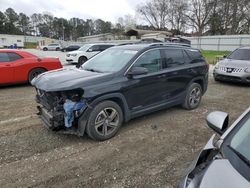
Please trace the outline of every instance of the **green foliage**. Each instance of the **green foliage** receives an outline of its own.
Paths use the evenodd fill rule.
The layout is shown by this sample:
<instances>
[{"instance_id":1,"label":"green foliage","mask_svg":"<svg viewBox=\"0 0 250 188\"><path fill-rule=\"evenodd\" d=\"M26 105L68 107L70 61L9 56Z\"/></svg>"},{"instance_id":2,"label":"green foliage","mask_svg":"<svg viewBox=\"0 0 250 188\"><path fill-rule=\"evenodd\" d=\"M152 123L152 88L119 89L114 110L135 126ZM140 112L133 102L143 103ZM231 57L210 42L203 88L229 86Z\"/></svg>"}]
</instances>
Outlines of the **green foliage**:
<instances>
[{"instance_id":1,"label":"green foliage","mask_svg":"<svg viewBox=\"0 0 250 188\"><path fill-rule=\"evenodd\" d=\"M213 64L217 63L218 59L222 58L225 55L227 55L231 52L229 51L218 51L206 50L202 50L202 53L206 60L209 64Z\"/></svg>"},{"instance_id":2,"label":"green foliage","mask_svg":"<svg viewBox=\"0 0 250 188\"><path fill-rule=\"evenodd\" d=\"M24 48L33 49L31 48L35 49L38 45L38 43L32 42L25 42L24 44Z\"/></svg>"}]
</instances>

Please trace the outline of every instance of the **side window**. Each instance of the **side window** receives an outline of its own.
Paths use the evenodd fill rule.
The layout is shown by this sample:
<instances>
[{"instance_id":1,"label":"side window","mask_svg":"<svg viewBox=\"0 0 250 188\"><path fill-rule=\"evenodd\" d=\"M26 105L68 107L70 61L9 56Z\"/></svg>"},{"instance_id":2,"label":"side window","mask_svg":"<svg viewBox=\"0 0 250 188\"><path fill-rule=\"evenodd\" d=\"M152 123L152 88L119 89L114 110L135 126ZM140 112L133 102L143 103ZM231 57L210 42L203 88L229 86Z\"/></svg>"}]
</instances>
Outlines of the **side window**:
<instances>
[{"instance_id":1,"label":"side window","mask_svg":"<svg viewBox=\"0 0 250 188\"><path fill-rule=\"evenodd\" d=\"M147 68L149 73L151 73L159 71L162 69L162 60L160 52L160 50L151 50L142 55L136 62L133 66L136 67L142 67Z\"/></svg>"},{"instance_id":2,"label":"side window","mask_svg":"<svg viewBox=\"0 0 250 188\"><path fill-rule=\"evenodd\" d=\"M100 45L95 45L91 47L90 47L88 51L90 52L99 51L100 51Z\"/></svg>"},{"instance_id":3,"label":"side window","mask_svg":"<svg viewBox=\"0 0 250 188\"><path fill-rule=\"evenodd\" d=\"M21 56L15 53L11 52L9 54L8 52L9 60L10 61L15 61L22 58Z\"/></svg>"},{"instance_id":4,"label":"side window","mask_svg":"<svg viewBox=\"0 0 250 188\"><path fill-rule=\"evenodd\" d=\"M9 62L9 58L8 54L4 52L0 52L0 63L3 62Z\"/></svg>"},{"instance_id":5,"label":"side window","mask_svg":"<svg viewBox=\"0 0 250 188\"><path fill-rule=\"evenodd\" d=\"M191 50L185 50L185 51L190 58L191 59L190 63L195 63L204 62L205 60L202 55L200 51L199 50L195 50L191 49L193 50L189 49Z\"/></svg>"},{"instance_id":6,"label":"side window","mask_svg":"<svg viewBox=\"0 0 250 188\"><path fill-rule=\"evenodd\" d=\"M113 45L101 45L100 48L101 51L103 51L111 47L113 47Z\"/></svg>"},{"instance_id":7,"label":"side window","mask_svg":"<svg viewBox=\"0 0 250 188\"><path fill-rule=\"evenodd\" d=\"M172 68L180 66L184 64L185 62L183 54L183 50L179 49L164 49L166 50L162 50L164 51L164 55L165 57L163 63L163 68Z\"/></svg>"}]
</instances>

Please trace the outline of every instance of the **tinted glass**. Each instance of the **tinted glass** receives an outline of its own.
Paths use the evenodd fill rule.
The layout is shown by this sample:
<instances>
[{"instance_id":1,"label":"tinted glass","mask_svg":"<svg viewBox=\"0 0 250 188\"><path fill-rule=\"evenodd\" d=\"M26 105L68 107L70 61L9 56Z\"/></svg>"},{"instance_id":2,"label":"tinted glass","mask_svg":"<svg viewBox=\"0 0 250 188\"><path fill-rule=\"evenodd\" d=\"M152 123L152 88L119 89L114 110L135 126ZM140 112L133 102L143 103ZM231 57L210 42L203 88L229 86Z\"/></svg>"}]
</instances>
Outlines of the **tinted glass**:
<instances>
[{"instance_id":1,"label":"tinted glass","mask_svg":"<svg viewBox=\"0 0 250 188\"><path fill-rule=\"evenodd\" d=\"M162 69L162 60L160 52L160 50L151 50L142 55L136 62L133 66L136 67L142 67L147 68L149 73L156 72Z\"/></svg>"},{"instance_id":2,"label":"tinted glass","mask_svg":"<svg viewBox=\"0 0 250 188\"><path fill-rule=\"evenodd\" d=\"M9 59L10 61L14 61L22 58L21 56L15 53L8 53Z\"/></svg>"},{"instance_id":3,"label":"tinted glass","mask_svg":"<svg viewBox=\"0 0 250 188\"><path fill-rule=\"evenodd\" d=\"M228 58L238 60L250 60L250 50L248 49L240 49L236 50L229 55Z\"/></svg>"},{"instance_id":4,"label":"tinted glass","mask_svg":"<svg viewBox=\"0 0 250 188\"><path fill-rule=\"evenodd\" d=\"M184 52L180 49L165 49L167 50L163 50L165 58L164 57L163 68L170 68L177 67L184 64L185 63L183 53Z\"/></svg>"},{"instance_id":5,"label":"tinted glass","mask_svg":"<svg viewBox=\"0 0 250 188\"><path fill-rule=\"evenodd\" d=\"M100 53L92 58L82 65L82 69L87 70L89 70L99 72L116 72L120 70L134 57L137 52L137 51L132 50L114 49L108 49Z\"/></svg>"},{"instance_id":6,"label":"tinted glass","mask_svg":"<svg viewBox=\"0 0 250 188\"><path fill-rule=\"evenodd\" d=\"M0 62L9 62L9 56L6 54L8 53L0 52Z\"/></svg>"},{"instance_id":7,"label":"tinted glass","mask_svg":"<svg viewBox=\"0 0 250 188\"><path fill-rule=\"evenodd\" d=\"M205 60L202 55L200 51L198 50L192 49L188 49L190 50L185 50L185 51L190 58L191 60L190 64L191 63L197 63L204 62Z\"/></svg>"},{"instance_id":8,"label":"tinted glass","mask_svg":"<svg viewBox=\"0 0 250 188\"><path fill-rule=\"evenodd\" d=\"M115 45L101 45L100 48L101 52L102 51L114 46Z\"/></svg>"},{"instance_id":9,"label":"tinted glass","mask_svg":"<svg viewBox=\"0 0 250 188\"><path fill-rule=\"evenodd\" d=\"M100 51L100 45L96 45L92 46L89 50L90 51Z\"/></svg>"}]
</instances>

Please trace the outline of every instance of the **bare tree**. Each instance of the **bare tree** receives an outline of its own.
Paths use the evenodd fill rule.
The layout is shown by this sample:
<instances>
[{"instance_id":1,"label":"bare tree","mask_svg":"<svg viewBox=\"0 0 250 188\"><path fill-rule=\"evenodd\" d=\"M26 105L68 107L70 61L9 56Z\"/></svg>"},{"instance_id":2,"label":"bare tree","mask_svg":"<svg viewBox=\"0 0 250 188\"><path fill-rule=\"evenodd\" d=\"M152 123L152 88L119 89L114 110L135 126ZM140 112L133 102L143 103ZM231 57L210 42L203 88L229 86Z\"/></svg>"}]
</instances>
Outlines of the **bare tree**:
<instances>
[{"instance_id":1,"label":"bare tree","mask_svg":"<svg viewBox=\"0 0 250 188\"><path fill-rule=\"evenodd\" d=\"M168 11L170 7L170 0L150 0L152 1L147 1L147 2L137 7L137 11L143 18L146 21L152 26L156 29L162 29L166 28L167 23L168 19Z\"/></svg>"},{"instance_id":2,"label":"bare tree","mask_svg":"<svg viewBox=\"0 0 250 188\"><path fill-rule=\"evenodd\" d=\"M202 35L202 34L207 26L208 26L210 16L211 16L213 4L213 0L191 0L189 1L190 5L189 9L187 12L186 17L188 18L190 26L195 28L195 29L198 34L198 35Z\"/></svg>"}]
</instances>

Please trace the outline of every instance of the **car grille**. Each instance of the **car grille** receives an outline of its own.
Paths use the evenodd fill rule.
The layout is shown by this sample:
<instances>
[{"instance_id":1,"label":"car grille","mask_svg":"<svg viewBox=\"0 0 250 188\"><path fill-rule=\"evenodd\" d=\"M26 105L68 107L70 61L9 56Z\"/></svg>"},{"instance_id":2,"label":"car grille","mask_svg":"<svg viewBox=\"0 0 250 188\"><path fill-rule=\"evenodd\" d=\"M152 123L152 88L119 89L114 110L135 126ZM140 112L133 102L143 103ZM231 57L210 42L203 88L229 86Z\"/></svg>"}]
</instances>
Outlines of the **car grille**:
<instances>
[{"instance_id":1,"label":"car grille","mask_svg":"<svg viewBox=\"0 0 250 188\"><path fill-rule=\"evenodd\" d=\"M224 72L231 73L237 73L242 72L245 70L243 68L239 68L225 67L219 67L219 70Z\"/></svg>"}]
</instances>

